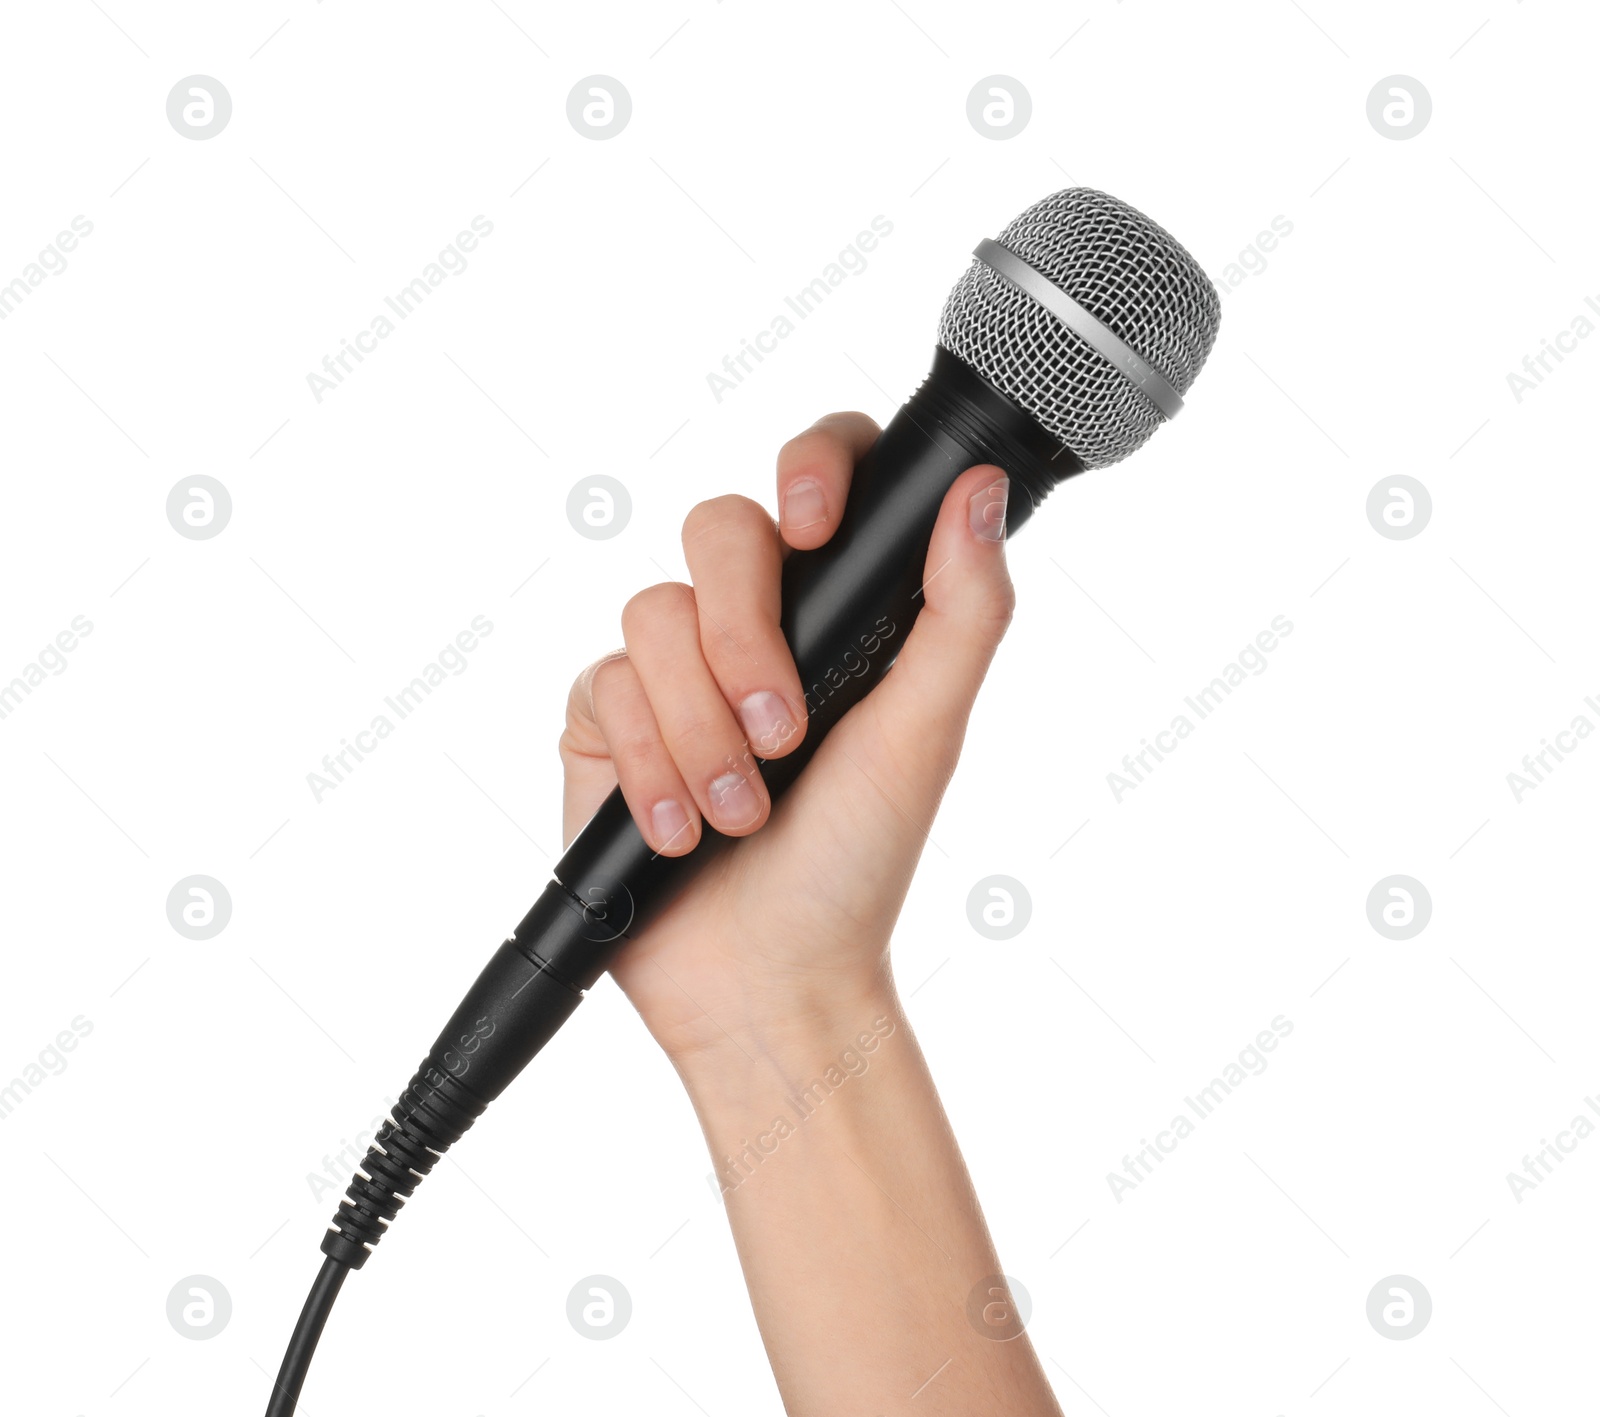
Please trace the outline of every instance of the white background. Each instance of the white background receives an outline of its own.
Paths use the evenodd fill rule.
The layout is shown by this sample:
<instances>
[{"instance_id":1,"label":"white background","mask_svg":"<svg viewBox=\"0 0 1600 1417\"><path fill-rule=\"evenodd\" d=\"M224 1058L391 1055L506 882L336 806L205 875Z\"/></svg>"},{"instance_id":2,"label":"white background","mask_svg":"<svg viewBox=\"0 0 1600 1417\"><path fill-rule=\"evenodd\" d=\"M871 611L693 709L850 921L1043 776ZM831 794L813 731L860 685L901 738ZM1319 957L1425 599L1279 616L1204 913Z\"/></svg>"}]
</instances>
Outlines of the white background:
<instances>
[{"instance_id":1,"label":"white background","mask_svg":"<svg viewBox=\"0 0 1600 1417\"><path fill-rule=\"evenodd\" d=\"M0 325L5 460L0 681L17 674L79 614L95 628L0 727L6 976L0 999L0 1081L21 1073L80 1014L93 1032L3 1120L5 1407L34 1415L259 1412L336 1198L309 1178L401 1088L464 986L542 886L559 845L557 735L569 677L613 643L627 594L682 567L676 530L694 501L732 489L769 501L776 445L829 408L889 414L925 372L940 304L976 240L1062 185L1106 188L1170 227L1216 279L1280 215L1294 230L1224 302L1223 334L1182 418L1128 464L1068 483L1011 550L1021 603L896 939L897 974L1066 1413L1533 1413L1592 1409L1597 1138L1518 1202L1505 1178L1600 1093L1591 879L1599 747L1590 739L1518 803L1505 776L1596 696L1591 340L1517 402L1505 377L1599 297L1592 163L1594 12L1580 5L955 3L383 6L286 0L225 6L108 2L6 9L4 283L82 213L94 233ZM305 1394L311 1417L378 1400L450 1414L778 1411L696 1125L674 1075L610 983L436 1173L339 1304ZM495 626L468 665L320 804L305 777L479 614ZM1106 776L1279 614L1295 626L1269 663L1120 803ZM720 404L705 379L879 214L894 224L866 267ZM494 231L413 317L319 404L306 379L480 213ZM1117 1200L1106 1178L1279 1014L1294 1033L1149 1179ZM634 520L615 540L584 541L565 520L568 490L598 472L630 488ZM568 1289L597 1272L629 1288L633 1322L608 1343L580 1338L564 1316ZM1016 940L986 941L967 924L967 891L991 873L1024 882L1034 915ZM173 883L199 872L227 885L234 915L210 942L181 938L164 910ZM1414 540L1386 540L1366 520L1368 490L1401 472L1429 487L1433 520ZM233 519L215 540L185 540L166 521L168 490L199 473L230 489ZM1367 923L1368 890L1395 872L1422 880L1434 901L1428 928L1396 943ZM627 86L633 119L612 141L588 141L566 119L568 90L597 72ZM189 142L166 119L167 92L194 73L224 84L234 113L216 138ZM1400 1273L1432 1294L1432 1322L1409 1342L1374 1332L1367 1292ZM1427 87L1433 119L1407 142L1374 131L1366 95L1393 73ZM994 73L1029 90L1032 121L1009 141L975 132L966 95ZM191 1274L228 1290L232 1321L205 1343L173 1330L166 1295Z\"/></svg>"}]
</instances>

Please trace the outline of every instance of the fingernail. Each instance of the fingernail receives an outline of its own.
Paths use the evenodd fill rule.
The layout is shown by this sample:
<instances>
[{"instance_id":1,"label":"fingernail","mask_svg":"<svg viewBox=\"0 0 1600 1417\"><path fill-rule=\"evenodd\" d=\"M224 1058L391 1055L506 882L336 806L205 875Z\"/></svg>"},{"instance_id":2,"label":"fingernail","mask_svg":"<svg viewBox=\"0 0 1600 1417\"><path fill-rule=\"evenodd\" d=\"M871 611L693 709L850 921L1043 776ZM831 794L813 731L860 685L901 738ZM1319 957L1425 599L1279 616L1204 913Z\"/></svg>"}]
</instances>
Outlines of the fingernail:
<instances>
[{"instance_id":1,"label":"fingernail","mask_svg":"<svg viewBox=\"0 0 1600 1417\"><path fill-rule=\"evenodd\" d=\"M760 815L761 804L754 789L745 777L735 770L715 778L710 785L709 794L713 809L713 816L719 829L728 830L738 829L750 825Z\"/></svg>"},{"instance_id":2,"label":"fingernail","mask_svg":"<svg viewBox=\"0 0 1600 1417\"><path fill-rule=\"evenodd\" d=\"M651 820L655 846L658 852L687 843L690 820L683 806L675 799L664 799L655 804L651 813Z\"/></svg>"},{"instance_id":3,"label":"fingernail","mask_svg":"<svg viewBox=\"0 0 1600 1417\"><path fill-rule=\"evenodd\" d=\"M826 499L820 485L814 481L807 479L792 484L785 495L783 507L783 523L787 530L800 530L817 524L825 520L827 513Z\"/></svg>"},{"instance_id":4,"label":"fingernail","mask_svg":"<svg viewBox=\"0 0 1600 1417\"><path fill-rule=\"evenodd\" d=\"M971 529L976 536L986 541L999 541L1004 538L1006 526L1006 515L1009 480L1003 477L973 495L969 505L969 516Z\"/></svg>"},{"instance_id":5,"label":"fingernail","mask_svg":"<svg viewBox=\"0 0 1600 1417\"><path fill-rule=\"evenodd\" d=\"M774 753L794 736L796 728L785 701L776 693L769 691L759 691L750 695L739 705L738 716L751 747L757 756L766 757Z\"/></svg>"}]
</instances>

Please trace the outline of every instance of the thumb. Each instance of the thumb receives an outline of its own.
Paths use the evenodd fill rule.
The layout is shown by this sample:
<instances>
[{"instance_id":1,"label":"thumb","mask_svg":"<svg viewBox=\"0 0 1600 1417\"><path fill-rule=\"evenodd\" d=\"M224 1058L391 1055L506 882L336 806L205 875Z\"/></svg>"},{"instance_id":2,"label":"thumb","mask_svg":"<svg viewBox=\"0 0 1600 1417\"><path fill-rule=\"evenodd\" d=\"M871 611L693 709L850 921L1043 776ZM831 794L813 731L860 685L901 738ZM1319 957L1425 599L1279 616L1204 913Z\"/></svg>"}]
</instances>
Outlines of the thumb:
<instances>
[{"instance_id":1,"label":"thumb","mask_svg":"<svg viewBox=\"0 0 1600 1417\"><path fill-rule=\"evenodd\" d=\"M900 744L926 746L953 768L970 710L995 652L1013 615L1015 596L1006 564L1004 544L1008 479L1000 468L982 464L963 473L946 494L932 536L922 591L924 606L893 668L873 695L883 722Z\"/></svg>"}]
</instances>

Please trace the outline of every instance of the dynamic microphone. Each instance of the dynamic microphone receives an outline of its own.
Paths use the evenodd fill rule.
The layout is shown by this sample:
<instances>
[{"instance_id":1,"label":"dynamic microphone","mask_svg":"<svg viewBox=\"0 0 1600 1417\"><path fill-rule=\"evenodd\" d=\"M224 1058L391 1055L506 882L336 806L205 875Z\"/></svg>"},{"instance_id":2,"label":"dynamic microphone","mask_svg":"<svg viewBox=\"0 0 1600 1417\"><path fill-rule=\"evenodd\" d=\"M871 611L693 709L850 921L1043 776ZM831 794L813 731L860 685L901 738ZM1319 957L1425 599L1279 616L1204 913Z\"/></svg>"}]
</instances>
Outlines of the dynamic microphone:
<instances>
[{"instance_id":1,"label":"dynamic microphone","mask_svg":"<svg viewBox=\"0 0 1600 1417\"><path fill-rule=\"evenodd\" d=\"M1220 320L1219 296L1200 266L1167 231L1127 204L1089 188L1070 188L1031 206L992 240L982 240L944 307L931 372L857 465L839 529L823 547L790 555L783 567L781 626L800 674L809 719L802 744L782 759L734 765L761 775L774 802L801 771L829 729L879 682L894 660L921 607L922 575L938 511L954 478L974 464L998 464L1010 477L1007 535L1020 528L1059 481L1115 462L1142 445L1162 422L1175 416L1214 343ZM559 862L546 889L476 980L377 1134L320 1246L326 1258L289 1345L266 1417L292 1415L310 1358L346 1273L361 1266L418 1183L560 1028L617 955L712 856L732 843L707 825L695 851L673 859L651 851L618 788L611 793Z\"/></svg>"}]
</instances>

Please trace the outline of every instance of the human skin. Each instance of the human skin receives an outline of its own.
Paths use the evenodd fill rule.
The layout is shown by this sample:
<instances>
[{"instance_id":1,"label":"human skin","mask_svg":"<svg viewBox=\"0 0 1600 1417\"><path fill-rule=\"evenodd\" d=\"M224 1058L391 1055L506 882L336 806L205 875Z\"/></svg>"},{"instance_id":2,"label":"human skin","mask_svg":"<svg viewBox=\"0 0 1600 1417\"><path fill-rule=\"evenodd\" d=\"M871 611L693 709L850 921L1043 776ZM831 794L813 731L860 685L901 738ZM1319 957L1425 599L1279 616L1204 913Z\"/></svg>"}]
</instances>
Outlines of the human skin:
<instances>
[{"instance_id":1,"label":"human skin","mask_svg":"<svg viewBox=\"0 0 1600 1417\"><path fill-rule=\"evenodd\" d=\"M1004 551L1006 475L993 465L970 468L953 482L936 524L925 573L924 607L887 678L833 730L775 810L752 760L786 756L806 734L802 685L778 624L782 556L823 545L838 527L854 465L879 432L865 414L831 414L781 448L777 469L779 521L750 499L723 496L695 507L682 533L692 586L669 583L639 593L623 611L625 650L596 662L572 686L560 748L565 769L564 832L569 842L618 781L646 841L668 856L692 850L706 821L742 842L718 856L615 963L611 972L683 1079L711 1150L754 1309L786 1410L795 1417L896 1413L1060 1415L1036 1356L988 1282L1002 1272L959 1150L893 985L889 941L945 787L955 769L971 707L1015 604Z\"/></svg>"}]
</instances>

